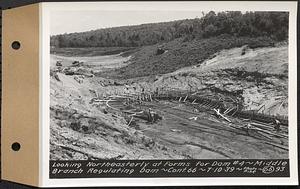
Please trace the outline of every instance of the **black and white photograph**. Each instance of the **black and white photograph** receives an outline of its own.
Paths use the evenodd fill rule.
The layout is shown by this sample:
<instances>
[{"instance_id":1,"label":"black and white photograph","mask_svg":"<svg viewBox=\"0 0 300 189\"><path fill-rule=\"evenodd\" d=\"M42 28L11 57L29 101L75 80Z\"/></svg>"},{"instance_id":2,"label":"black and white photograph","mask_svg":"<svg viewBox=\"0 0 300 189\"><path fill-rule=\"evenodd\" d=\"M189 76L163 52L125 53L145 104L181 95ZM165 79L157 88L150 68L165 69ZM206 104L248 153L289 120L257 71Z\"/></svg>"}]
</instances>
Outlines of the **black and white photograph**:
<instances>
[{"instance_id":1,"label":"black and white photograph","mask_svg":"<svg viewBox=\"0 0 300 189\"><path fill-rule=\"evenodd\" d=\"M286 186L298 185L299 157L298 149L297 70L297 2L287 1L96 1L56 2L49 1L8 8L3 11L2 112L1 144L2 180L39 187L146 187L229 186Z\"/></svg>"},{"instance_id":2,"label":"black and white photograph","mask_svg":"<svg viewBox=\"0 0 300 189\"><path fill-rule=\"evenodd\" d=\"M51 11L50 31L51 29L50 45L50 160L134 160L177 159L289 159L288 135L289 131L288 92L288 67L289 12L269 11L197 11L73 11Z\"/></svg>"}]
</instances>

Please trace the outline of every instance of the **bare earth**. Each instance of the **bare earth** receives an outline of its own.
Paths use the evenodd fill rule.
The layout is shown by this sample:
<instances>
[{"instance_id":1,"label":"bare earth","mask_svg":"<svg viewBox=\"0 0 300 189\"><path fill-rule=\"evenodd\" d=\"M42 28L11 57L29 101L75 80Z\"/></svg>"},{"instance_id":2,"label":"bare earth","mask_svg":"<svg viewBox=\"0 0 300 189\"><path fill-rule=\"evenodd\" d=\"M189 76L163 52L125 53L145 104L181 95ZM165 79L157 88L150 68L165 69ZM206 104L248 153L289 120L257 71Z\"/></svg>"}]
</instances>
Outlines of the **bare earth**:
<instances>
[{"instance_id":1,"label":"bare earth","mask_svg":"<svg viewBox=\"0 0 300 189\"><path fill-rule=\"evenodd\" d=\"M51 160L107 159L215 159L238 158L266 159L288 158L287 139L272 135L267 135L256 130L245 130L246 120L230 117L231 122L217 118L203 107L196 108L191 104L176 100L157 100L128 104L118 101L111 101L108 107L106 101L101 101L112 95L138 94L142 92L150 92L167 90L198 91L213 87L233 94L237 91L242 90L243 103L245 110L254 110L260 109L259 113L284 116L288 115L287 95L288 87L287 69L288 50L286 45L272 48L247 49L245 55L240 55L245 47L226 50L219 52L212 58L199 65L185 68L161 76L131 79L127 80L115 80L98 77L90 77L87 73L92 73L100 70L123 66L130 63L130 57L123 57L117 55L90 57L67 57L55 55L51 55L51 71L56 69L55 61L62 61L63 67L69 67L74 60L83 61L84 65L79 68L81 74L67 75L58 71L55 77L51 77L51 103L50 107L51 117L50 129L51 133L51 156ZM154 123L150 123L142 119L136 118L132 119L121 109L131 109L146 110L150 108L163 118ZM252 73L263 75L260 84ZM283 126L281 134L287 135L287 127ZM235 74L241 72L245 75ZM98 98L96 102L91 99Z\"/></svg>"}]
</instances>

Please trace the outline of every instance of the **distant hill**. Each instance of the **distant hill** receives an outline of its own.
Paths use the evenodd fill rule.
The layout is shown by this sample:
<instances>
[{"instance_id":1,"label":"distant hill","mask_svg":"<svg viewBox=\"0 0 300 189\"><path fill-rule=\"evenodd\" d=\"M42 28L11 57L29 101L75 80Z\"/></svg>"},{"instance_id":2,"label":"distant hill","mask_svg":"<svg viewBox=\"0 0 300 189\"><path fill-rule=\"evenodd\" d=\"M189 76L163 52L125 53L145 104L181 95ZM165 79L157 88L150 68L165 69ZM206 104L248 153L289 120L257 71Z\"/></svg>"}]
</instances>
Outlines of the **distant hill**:
<instances>
[{"instance_id":1,"label":"distant hill","mask_svg":"<svg viewBox=\"0 0 300 189\"><path fill-rule=\"evenodd\" d=\"M159 23L145 24L133 26L126 26L102 29L85 32L66 34L51 36L51 46L59 48L70 47L74 48L81 47L137 47L157 44L163 42L168 42L178 38L185 38L185 40L198 39L203 39L218 36L224 34L228 34L237 37L257 37L266 36L271 38L272 40L279 41L287 39L288 35L288 12L250 12L242 13L238 11L220 12L216 14L215 12L211 11L201 18L190 19Z\"/></svg>"}]
</instances>

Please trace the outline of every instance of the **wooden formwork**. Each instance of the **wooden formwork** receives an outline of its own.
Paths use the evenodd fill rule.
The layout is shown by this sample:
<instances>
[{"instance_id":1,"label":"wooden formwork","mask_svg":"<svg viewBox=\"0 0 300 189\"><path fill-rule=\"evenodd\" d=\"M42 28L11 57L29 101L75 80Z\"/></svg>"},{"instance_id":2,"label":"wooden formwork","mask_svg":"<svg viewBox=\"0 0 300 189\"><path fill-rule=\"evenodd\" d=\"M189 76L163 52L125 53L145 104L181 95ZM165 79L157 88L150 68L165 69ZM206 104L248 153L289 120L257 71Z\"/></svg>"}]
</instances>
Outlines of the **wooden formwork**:
<instances>
[{"instance_id":1,"label":"wooden formwork","mask_svg":"<svg viewBox=\"0 0 300 189\"><path fill-rule=\"evenodd\" d=\"M226 96L221 96L209 94L208 95L202 94L197 93L199 92L183 91L164 91L164 93L147 93L131 94L123 95L123 97L127 97L134 101L142 102L143 101L162 100L166 100L177 101L183 103L190 103L194 106L200 107L212 110L216 109L225 115L244 118L252 120L256 120L265 123L273 123L275 119L279 120L282 125L288 125L288 117L268 115L260 113L253 111L247 111L243 110L243 106L235 97L231 96L230 97Z\"/></svg>"},{"instance_id":2,"label":"wooden formwork","mask_svg":"<svg viewBox=\"0 0 300 189\"><path fill-rule=\"evenodd\" d=\"M288 118L283 116L278 116L270 115L259 113L257 113L253 111L244 111L242 110L243 108L241 104L236 100L232 97L227 97L223 99L223 101L218 100L200 96L196 94L197 95L193 95L193 93L184 91L177 92L173 91L163 94L155 95L154 93L153 98L159 99L162 100L176 100L182 102L187 102L199 105L200 106L204 106L213 109L220 109L221 112L225 113L230 116L240 117L258 121L266 123L271 123L276 119L280 121L282 125L288 125Z\"/></svg>"},{"instance_id":3,"label":"wooden formwork","mask_svg":"<svg viewBox=\"0 0 300 189\"><path fill-rule=\"evenodd\" d=\"M282 125L288 125L288 119L286 117L280 116L269 115L260 113L257 113L253 111L241 111L237 113L237 116L244 118L255 120L266 123L272 123L276 119L280 121Z\"/></svg>"}]
</instances>

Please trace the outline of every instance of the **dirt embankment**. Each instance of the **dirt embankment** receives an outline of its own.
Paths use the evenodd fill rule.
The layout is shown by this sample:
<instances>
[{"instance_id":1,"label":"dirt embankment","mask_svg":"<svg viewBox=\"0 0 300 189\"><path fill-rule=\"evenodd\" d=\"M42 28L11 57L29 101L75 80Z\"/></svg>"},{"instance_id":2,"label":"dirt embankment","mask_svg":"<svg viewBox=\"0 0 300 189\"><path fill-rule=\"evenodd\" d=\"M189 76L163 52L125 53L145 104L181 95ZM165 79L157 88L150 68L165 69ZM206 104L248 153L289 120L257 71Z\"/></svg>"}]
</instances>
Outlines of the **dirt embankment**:
<instances>
[{"instance_id":1,"label":"dirt embankment","mask_svg":"<svg viewBox=\"0 0 300 189\"><path fill-rule=\"evenodd\" d=\"M245 46L228 50L224 50L214 55L214 58L209 59L198 65L181 69L170 74L165 75L155 82L155 86L159 86L163 89L178 89L196 91L206 89L210 89L219 93L225 93L235 95L233 96L239 95L243 102L244 110L258 110L262 113L274 115L279 115L288 116L288 49L286 45L283 46L268 48L251 49Z\"/></svg>"},{"instance_id":2,"label":"dirt embankment","mask_svg":"<svg viewBox=\"0 0 300 189\"><path fill-rule=\"evenodd\" d=\"M91 89L98 88L89 83L88 78L81 83L77 82L73 77L58 73L59 82L53 78L51 80L51 126L51 159L128 159L167 158L175 157L180 158L183 156L179 153L175 153L173 149L158 143L141 132L129 126L127 121L121 113L107 109L105 103L92 104L91 99L95 97L95 91Z\"/></svg>"}]
</instances>

